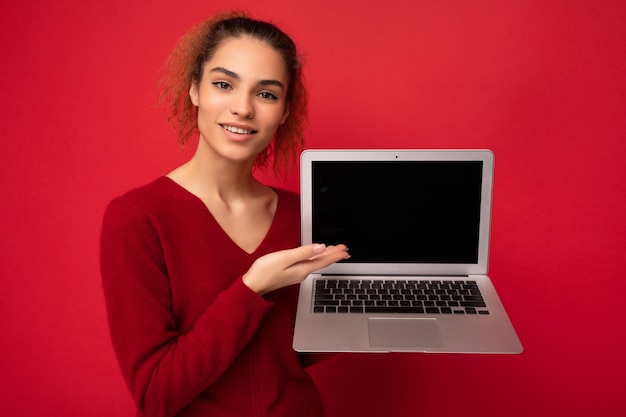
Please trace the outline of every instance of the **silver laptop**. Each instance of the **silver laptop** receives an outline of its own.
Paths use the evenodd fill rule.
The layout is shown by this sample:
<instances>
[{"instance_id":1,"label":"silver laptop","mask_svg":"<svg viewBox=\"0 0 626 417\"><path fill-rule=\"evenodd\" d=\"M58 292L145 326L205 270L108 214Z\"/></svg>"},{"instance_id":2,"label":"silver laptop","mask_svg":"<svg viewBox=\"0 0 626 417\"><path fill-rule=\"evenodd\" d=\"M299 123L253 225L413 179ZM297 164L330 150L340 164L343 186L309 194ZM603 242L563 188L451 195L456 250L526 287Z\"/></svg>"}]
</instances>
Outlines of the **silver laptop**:
<instances>
[{"instance_id":1,"label":"silver laptop","mask_svg":"<svg viewBox=\"0 0 626 417\"><path fill-rule=\"evenodd\" d=\"M376 352L521 353L523 348L487 273L489 248L494 156L489 150L306 150L301 155L302 243L347 244L351 257L310 275L300 286L293 347L300 352Z\"/></svg>"}]
</instances>

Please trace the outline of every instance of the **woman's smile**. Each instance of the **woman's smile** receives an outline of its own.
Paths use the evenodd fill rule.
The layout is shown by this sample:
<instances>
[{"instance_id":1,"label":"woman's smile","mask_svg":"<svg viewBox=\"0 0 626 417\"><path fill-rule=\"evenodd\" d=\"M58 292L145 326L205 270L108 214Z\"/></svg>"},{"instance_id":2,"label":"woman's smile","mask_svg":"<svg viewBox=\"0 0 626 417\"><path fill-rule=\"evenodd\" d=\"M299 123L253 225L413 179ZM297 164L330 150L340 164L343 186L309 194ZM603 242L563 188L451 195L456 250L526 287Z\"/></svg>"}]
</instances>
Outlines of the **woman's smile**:
<instances>
[{"instance_id":1,"label":"woman's smile","mask_svg":"<svg viewBox=\"0 0 626 417\"><path fill-rule=\"evenodd\" d=\"M238 134L243 135L249 135L253 134L258 132L257 131L250 128L245 127L241 127L227 124L220 124L221 127L225 130L229 132Z\"/></svg>"}]
</instances>

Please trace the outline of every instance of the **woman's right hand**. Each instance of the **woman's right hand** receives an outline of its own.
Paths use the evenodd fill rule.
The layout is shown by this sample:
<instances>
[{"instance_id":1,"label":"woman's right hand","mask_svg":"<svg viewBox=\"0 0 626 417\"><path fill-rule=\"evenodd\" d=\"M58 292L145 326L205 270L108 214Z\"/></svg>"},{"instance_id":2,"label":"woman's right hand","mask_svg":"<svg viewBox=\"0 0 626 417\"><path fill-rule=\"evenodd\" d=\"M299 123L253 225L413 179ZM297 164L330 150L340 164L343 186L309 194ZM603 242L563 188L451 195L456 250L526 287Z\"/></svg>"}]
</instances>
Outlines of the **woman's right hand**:
<instances>
[{"instance_id":1,"label":"woman's right hand","mask_svg":"<svg viewBox=\"0 0 626 417\"><path fill-rule=\"evenodd\" d=\"M243 283L261 296L267 293L284 287L302 282L311 273L350 256L345 245L327 246L320 244L310 244L299 247L271 253L258 258L243 277Z\"/></svg>"}]
</instances>

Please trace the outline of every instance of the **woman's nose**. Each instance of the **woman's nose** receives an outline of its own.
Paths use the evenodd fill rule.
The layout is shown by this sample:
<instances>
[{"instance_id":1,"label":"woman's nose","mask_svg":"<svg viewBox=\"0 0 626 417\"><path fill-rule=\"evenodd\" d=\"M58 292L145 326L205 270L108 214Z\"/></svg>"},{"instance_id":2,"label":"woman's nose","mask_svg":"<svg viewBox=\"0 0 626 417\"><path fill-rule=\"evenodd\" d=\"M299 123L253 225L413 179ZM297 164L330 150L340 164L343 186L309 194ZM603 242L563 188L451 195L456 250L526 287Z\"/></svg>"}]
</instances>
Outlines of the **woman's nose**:
<instances>
[{"instance_id":1,"label":"woman's nose","mask_svg":"<svg viewBox=\"0 0 626 417\"><path fill-rule=\"evenodd\" d=\"M252 98L247 94L243 93L237 95L233 98L233 102L231 106L231 113L235 114L243 118L250 119L254 117L254 108L252 102Z\"/></svg>"}]
</instances>

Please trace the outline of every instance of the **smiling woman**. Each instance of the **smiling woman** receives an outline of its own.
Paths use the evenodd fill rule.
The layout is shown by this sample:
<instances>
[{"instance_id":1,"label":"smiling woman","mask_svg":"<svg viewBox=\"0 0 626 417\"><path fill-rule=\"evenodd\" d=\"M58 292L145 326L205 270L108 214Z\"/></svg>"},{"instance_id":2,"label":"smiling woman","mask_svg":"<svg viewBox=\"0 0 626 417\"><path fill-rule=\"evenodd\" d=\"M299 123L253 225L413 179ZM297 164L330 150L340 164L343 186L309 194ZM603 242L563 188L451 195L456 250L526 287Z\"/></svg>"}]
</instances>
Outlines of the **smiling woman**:
<instances>
[{"instance_id":1,"label":"smiling woman","mask_svg":"<svg viewBox=\"0 0 626 417\"><path fill-rule=\"evenodd\" d=\"M200 83L204 75L207 62L225 41L246 37L272 47L274 51L280 54L288 82L284 87L285 101L288 105L290 117L277 129L274 141L268 149L258 156L257 165L262 166L272 154L275 173L280 173L293 162L293 156L297 154L296 149L303 147L303 131L308 123L307 102L307 92L304 86L301 61L296 46L290 38L270 23L257 21L253 28L243 14L235 13L227 13L215 17L199 24L190 30L179 42L166 62L164 74L161 81L161 101L168 104L170 110L169 121L177 130L180 144L184 145L197 130L196 106L190 101L188 93L191 86ZM221 68L231 75L237 75L225 68ZM270 83L277 80L261 80Z\"/></svg>"},{"instance_id":2,"label":"smiling woman","mask_svg":"<svg viewBox=\"0 0 626 417\"><path fill-rule=\"evenodd\" d=\"M275 171L292 158L301 145L303 122L306 118L306 99L296 47L288 36L271 24L229 13L200 24L181 40L167 63L163 98L170 103L170 117L183 144L197 132L197 149L190 160L147 185L135 189L111 201L104 216L101 241L101 268L112 340L124 376L141 416L230 416L234 415L323 416L324 412L319 393L303 366L317 359L297 356L291 346L298 283L313 271L348 257L346 246L299 245L299 197L293 193L263 185L251 174L255 166L265 166L272 151Z\"/></svg>"},{"instance_id":3,"label":"smiling woman","mask_svg":"<svg viewBox=\"0 0 626 417\"><path fill-rule=\"evenodd\" d=\"M220 153L220 158L230 159L232 163L244 163L255 162L255 157L267 149L278 127L284 123L289 113L286 98L288 76L281 55L265 42L246 36L225 41L206 64L200 80L194 82L190 89L190 97L193 105L197 107L197 122L200 138L195 157L204 165L214 165L210 160ZM248 172L252 167L243 167Z\"/></svg>"}]
</instances>

